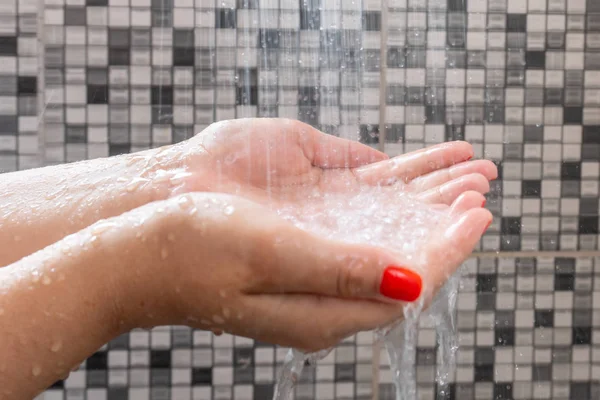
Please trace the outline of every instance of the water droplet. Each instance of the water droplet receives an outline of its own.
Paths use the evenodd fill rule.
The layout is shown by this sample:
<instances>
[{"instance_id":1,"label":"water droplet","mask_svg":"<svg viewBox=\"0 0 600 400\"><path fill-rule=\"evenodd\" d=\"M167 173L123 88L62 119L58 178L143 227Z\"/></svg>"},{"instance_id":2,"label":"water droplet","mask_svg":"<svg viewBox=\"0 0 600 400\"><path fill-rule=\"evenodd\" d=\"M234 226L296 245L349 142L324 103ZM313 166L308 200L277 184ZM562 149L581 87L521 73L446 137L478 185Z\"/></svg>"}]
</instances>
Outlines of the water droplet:
<instances>
[{"instance_id":1,"label":"water droplet","mask_svg":"<svg viewBox=\"0 0 600 400\"><path fill-rule=\"evenodd\" d=\"M225 322L224 318L218 315L214 315L212 318L213 321L218 324L223 324Z\"/></svg>"},{"instance_id":2,"label":"water droplet","mask_svg":"<svg viewBox=\"0 0 600 400\"><path fill-rule=\"evenodd\" d=\"M34 365L32 369L32 375L36 377L40 375L42 371L41 367L37 365Z\"/></svg>"},{"instance_id":3,"label":"water droplet","mask_svg":"<svg viewBox=\"0 0 600 400\"><path fill-rule=\"evenodd\" d=\"M14 236L14 241L16 242L20 242L22 240L20 236Z\"/></svg>"},{"instance_id":4,"label":"water droplet","mask_svg":"<svg viewBox=\"0 0 600 400\"><path fill-rule=\"evenodd\" d=\"M193 204L189 197L188 196L184 196L180 198L179 197L178 203L181 208L185 210L185 209L189 209Z\"/></svg>"},{"instance_id":5,"label":"water droplet","mask_svg":"<svg viewBox=\"0 0 600 400\"><path fill-rule=\"evenodd\" d=\"M225 319L228 319L230 316L230 310L227 308L223 308L223 314Z\"/></svg>"},{"instance_id":6,"label":"water droplet","mask_svg":"<svg viewBox=\"0 0 600 400\"><path fill-rule=\"evenodd\" d=\"M222 290L219 290L219 294L221 298L225 298L227 295L226 291L224 289L220 289Z\"/></svg>"},{"instance_id":7,"label":"water droplet","mask_svg":"<svg viewBox=\"0 0 600 400\"><path fill-rule=\"evenodd\" d=\"M169 233L167 236L168 241L171 242L175 242L176 238L174 234L173 233Z\"/></svg>"},{"instance_id":8,"label":"water droplet","mask_svg":"<svg viewBox=\"0 0 600 400\"><path fill-rule=\"evenodd\" d=\"M4 309L2 308L0 308L0 315L1 317L4 313Z\"/></svg>"},{"instance_id":9,"label":"water droplet","mask_svg":"<svg viewBox=\"0 0 600 400\"><path fill-rule=\"evenodd\" d=\"M62 342L59 340L58 340L54 342L51 347L50 350L55 353L61 350L62 346Z\"/></svg>"},{"instance_id":10,"label":"water droplet","mask_svg":"<svg viewBox=\"0 0 600 400\"><path fill-rule=\"evenodd\" d=\"M111 222L100 222L95 224L91 227L91 231L92 235L97 236L95 235L100 235L106 231L116 226L116 224Z\"/></svg>"},{"instance_id":11,"label":"water droplet","mask_svg":"<svg viewBox=\"0 0 600 400\"><path fill-rule=\"evenodd\" d=\"M133 192L138 189L141 185L148 182L150 180L143 178L135 178L127 185L126 190L129 192Z\"/></svg>"},{"instance_id":12,"label":"water droplet","mask_svg":"<svg viewBox=\"0 0 600 400\"><path fill-rule=\"evenodd\" d=\"M235 209L232 205L227 205L224 210L224 214L230 216L228 215L232 215L234 213Z\"/></svg>"},{"instance_id":13,"label":"water droplet","mask_svg":"<svg viewBox=\"0 0 600 400\"><path fill-rule=\"evenodd\" d=\"M38 271L36 270L35 269L32 273L32 281L34 282L38 282L40 279L40 275Z\"/></svg>"},{"instance_id":14,"label":"water droplet","mask_svg":"<svg viewBox=\"0 0 600 400\"><path fill-rule=\"evenodd\" d=\"M49 285L51 282L51 278L46 275L44 275L42 279L42 284L47 285Z\"/></svg>"},{"instance_id":15,"label":"water droplet","mask_svg":"<svg viewBox=\"0 0 600 400\"><path fill-rule=\"evenodd\" d=\"M162 260L166 260L167 259L169 254L168 249L164 248L161 251L161 258Z\"/></svg>"}]
</instances>

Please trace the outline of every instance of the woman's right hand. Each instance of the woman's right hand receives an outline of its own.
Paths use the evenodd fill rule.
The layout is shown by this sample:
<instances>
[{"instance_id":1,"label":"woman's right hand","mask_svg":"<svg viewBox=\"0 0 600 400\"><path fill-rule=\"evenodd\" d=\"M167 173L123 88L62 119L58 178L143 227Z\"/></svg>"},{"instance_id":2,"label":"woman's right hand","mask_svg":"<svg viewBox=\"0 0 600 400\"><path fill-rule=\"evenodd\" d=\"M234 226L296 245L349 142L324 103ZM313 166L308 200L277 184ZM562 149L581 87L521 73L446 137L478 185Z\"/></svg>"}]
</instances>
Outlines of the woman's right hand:
<instances>
[{"instance_id":1,"label":"woman's right hand","mask_svg":"<svg viewBox=\"0 0 600 400\"><path fill-rule=\"evenodd\" d=\"M120 307L130 328L182 324L217 332L226 332L276 344L310 350L326 349L353 333L383 326L402 317L403 301L414 300L420 294L420 278L410 273L410 266L401 267L391 253L376 247L338 242L319 237L296 227L267 208L246 200L228 195L211 193L192 193L144 206L115 219L138 226L132 230L114 230L113 234L131 232L122 240L130 241L133 264L122 266L135 274L123 287ZM470 253L491 220L490 212L481 208L480 198L468 192L457 200L450 211L452 218L446 232L433 239L426 249L435 265L435 272L422 278L426 288L438 289Z\"/></svg>"}]
</instances>

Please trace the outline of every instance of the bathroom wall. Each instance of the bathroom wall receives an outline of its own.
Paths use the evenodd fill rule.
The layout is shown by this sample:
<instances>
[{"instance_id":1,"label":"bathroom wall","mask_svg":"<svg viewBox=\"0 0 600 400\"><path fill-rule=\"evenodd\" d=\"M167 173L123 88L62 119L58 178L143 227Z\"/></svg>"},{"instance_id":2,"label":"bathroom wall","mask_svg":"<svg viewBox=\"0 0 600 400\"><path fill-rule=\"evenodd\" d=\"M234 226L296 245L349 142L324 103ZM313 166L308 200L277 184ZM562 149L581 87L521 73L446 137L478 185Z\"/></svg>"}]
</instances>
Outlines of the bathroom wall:
<instances>
[{"instance_id":1,"label":"bathroom wall","mask_svg":"<svg viewBox=\"0 0 600 400\"><path fill-rule=\"evenodd\" d=\"M502 175L492 186L487 206L497 217L478 249L482 254L466 263L457 312L460 346L456 373L450 386L438 389L434 383L436 356L434 327L421 327L417 359L420 399L600 399L600 357L596 344L600 336L600 306L595 285L599 269L598 236L600 156L600 2L593 0L299 0L3 0L0 6L0 170L9 171L129 152L183 140L216 120L252 116L276 116L302 119L329 133L366 142L394 155L446 140L465 139L474 144L478 156L497 161ZM274 378L285 351L268 345L226 335L219 337L181 327L167 327L125 335L101 349L65 381L45 392L44 399L270 399ZM365 333L349 340L315 367L309 367L296 395L302 399L392 399L391 377L384 355L373 354L372 335Z\"/></svg>"}]
</instances>

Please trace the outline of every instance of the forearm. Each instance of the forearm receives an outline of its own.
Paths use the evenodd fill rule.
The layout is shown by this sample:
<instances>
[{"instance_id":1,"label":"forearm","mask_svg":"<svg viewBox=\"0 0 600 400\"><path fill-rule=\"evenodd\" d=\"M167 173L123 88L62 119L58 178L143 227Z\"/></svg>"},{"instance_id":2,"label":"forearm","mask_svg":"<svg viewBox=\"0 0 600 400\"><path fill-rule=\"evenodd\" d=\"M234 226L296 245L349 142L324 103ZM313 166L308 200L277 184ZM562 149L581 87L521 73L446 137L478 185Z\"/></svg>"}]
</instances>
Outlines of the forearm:
<instances>
[{"instance_id":1,"label":"forearm","mask_svg":"<svg viewBox=\"0 0 600 400\"><path fill-rule=\"evenodd\" d=\"M131 327L128 320L123 320L120 308L116 306L122 293L127 271L121 265L128 262L116 238L104 237L102 245L94 245L93 234L88 231L74 235L0 270L0 399L30 399L56 381L65 377L67 373L109 340Z\"/></svg>"},{"instance_id":2,"label":"forearm","mask_svg":"<svg viewBox=\"0 0 600 400\"><path fill-rule=\"evenodd\" d=\"M171 162L174 158L160 155L171 150L154 149L141 153L19 172L0 175L0 259L0 268L51 244L70 234L78 231L101 219L118 215L152 201L166 198L184 173L183 168L175 162Z\"/></svg>"}]
</instances>

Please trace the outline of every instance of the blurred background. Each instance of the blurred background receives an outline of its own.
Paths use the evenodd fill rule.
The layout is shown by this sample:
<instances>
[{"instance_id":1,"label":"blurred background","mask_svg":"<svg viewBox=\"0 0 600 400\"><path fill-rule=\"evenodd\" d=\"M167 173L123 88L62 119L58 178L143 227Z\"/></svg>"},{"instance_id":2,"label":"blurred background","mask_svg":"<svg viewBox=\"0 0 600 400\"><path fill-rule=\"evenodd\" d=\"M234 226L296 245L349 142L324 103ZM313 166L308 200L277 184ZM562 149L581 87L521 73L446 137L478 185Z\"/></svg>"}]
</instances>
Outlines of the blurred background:
<instances>
[{"instance_id":1,"label":"blurred background","mask_svg":"<svg viewBox=\"0 0 600 400\"><path fill-rule=\"evenodd\" d=\"M185 140L215 121L243 117L283 117L300 119L330 134L361 141L395 155L444 141L464 138L474 145L477 155L497 162L501 177L493 183L487 206L497 217L473 257L466 264L456 309L460 344L456 370L447 388L435 385L436 355L435 326L421 327L416 365L420 400L521 399L587 400L600 398L600 254L598 244L600 153L600 0L20 0L0 0L0 171L4 172L126 153ZM56 384L40 397L49 400L154 399L271 399L273 383L286 350L240 338L172 326L126 334L102 348L65 381ZM296 399L394 399L387 359L372 347L373 334L363 333L346 341L317 366L308 366L296 394Z\"/></svg>"}]
</instances>

